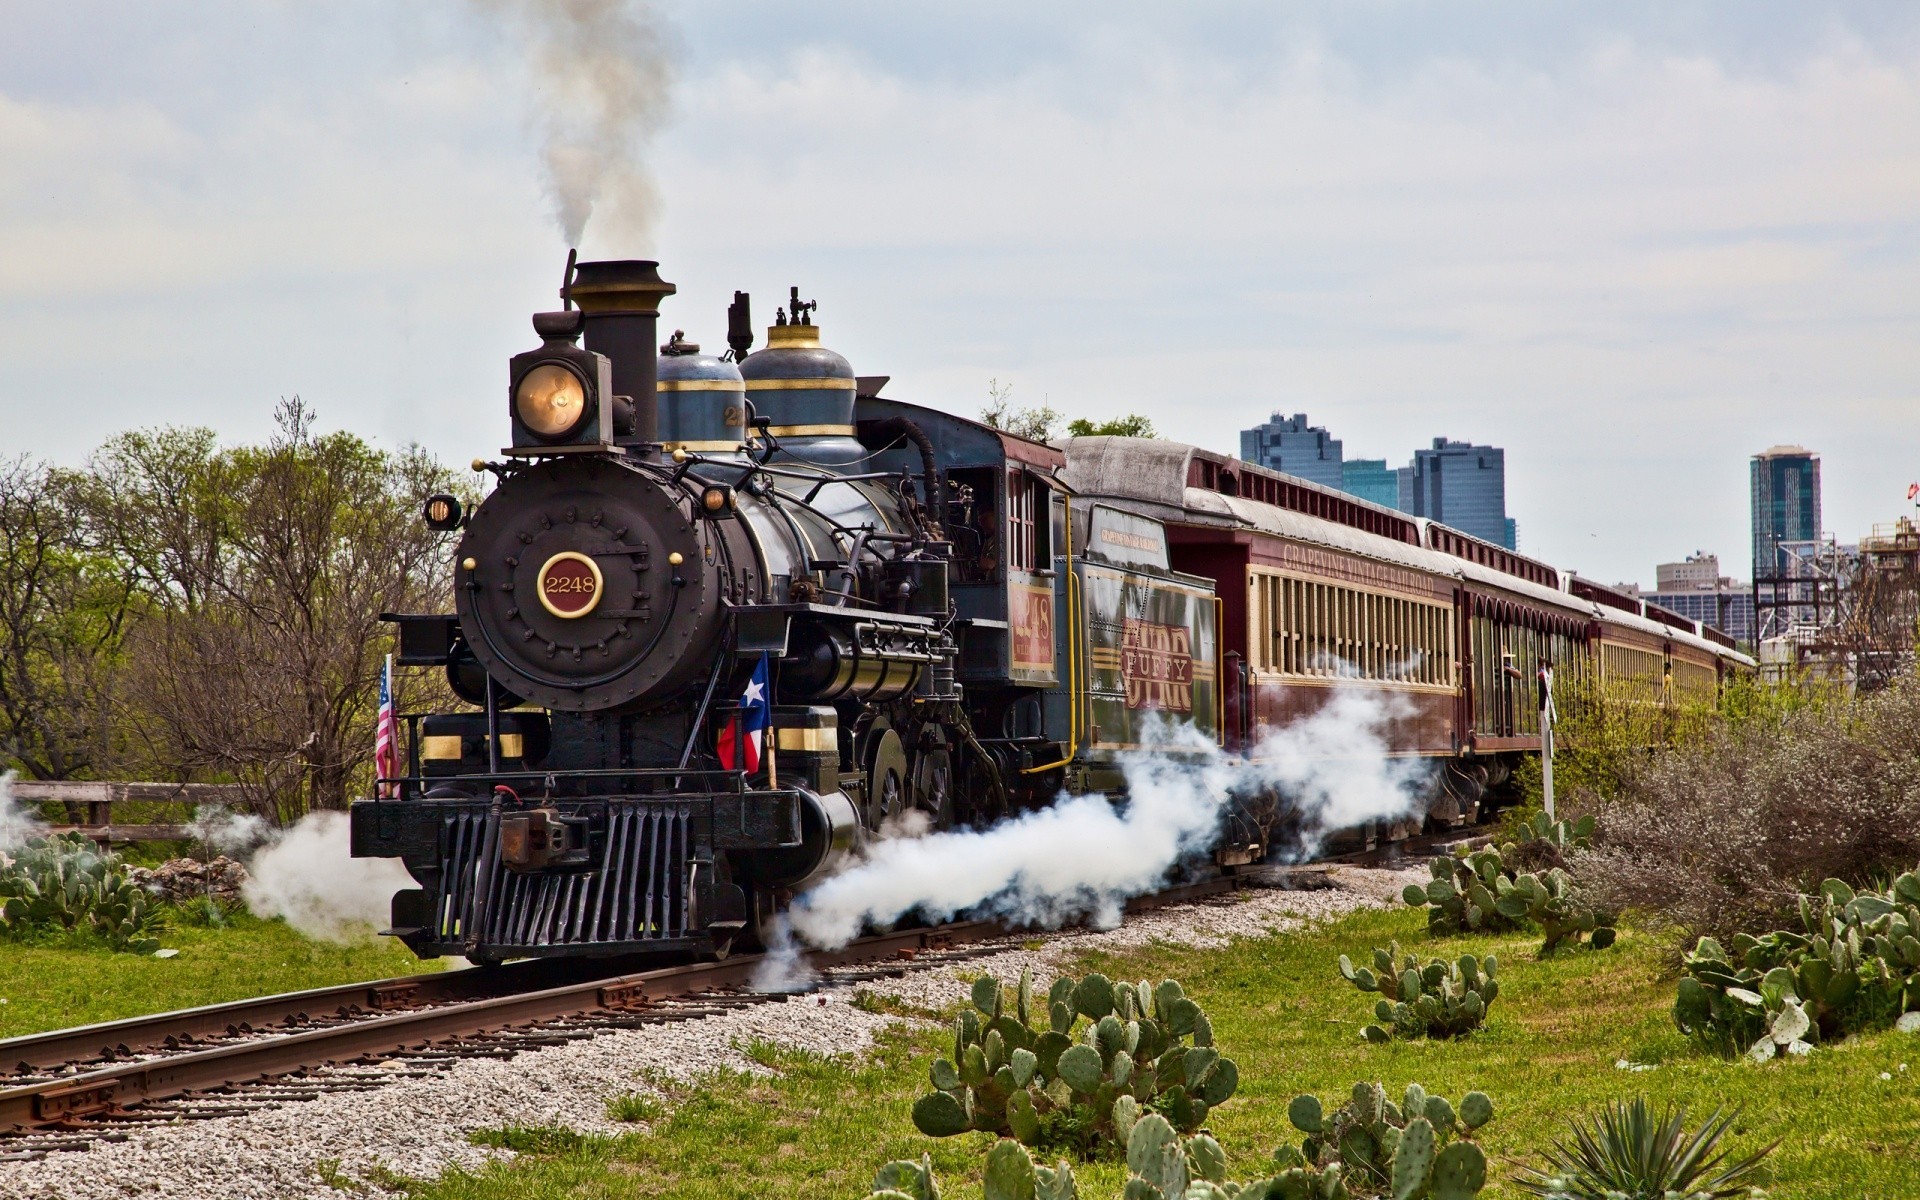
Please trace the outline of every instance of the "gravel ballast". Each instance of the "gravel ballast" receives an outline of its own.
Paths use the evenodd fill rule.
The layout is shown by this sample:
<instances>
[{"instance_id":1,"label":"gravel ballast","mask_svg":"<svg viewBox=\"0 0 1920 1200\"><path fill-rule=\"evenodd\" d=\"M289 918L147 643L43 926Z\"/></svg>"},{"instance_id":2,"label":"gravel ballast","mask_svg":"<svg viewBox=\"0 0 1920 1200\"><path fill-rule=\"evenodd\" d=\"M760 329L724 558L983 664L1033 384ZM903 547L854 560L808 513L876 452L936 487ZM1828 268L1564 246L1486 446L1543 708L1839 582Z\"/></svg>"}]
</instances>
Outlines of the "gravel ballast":
<instances>
[{"instance_id":1,"label":"gravel ballast","mask_svg":"<svg viewBox=\"0 0 1920 1200\"><path fill-rule=\"evenodd\" d=\"M692 1078L718 1071L763 1072L744 1052L755 1041L829 1055L860 1053L881 1029L903 1018L868 1011L853 1004L858 989L892 997L911 1007L940 1010L966 997L968 980L986 971L1005 979L1030 966L1043 985L1085 949L1122 950L1160 941L1206 948L1240 937L1265 937L1366 907L1391 907L1413 873L1342 867L1328 871L1325 887L1242 892L1229 901L1172 907L1141 914L1108 931L1067 930L1010 940L999 953L856 985L827 982L819 990L688 1021L607 1032L587 1040L521 1053L510 1059L461 1059L429 1077L404 1077L370 1091L336 1093L234 1117L130 1127L128 1140L30 1162L0 1163L0 1197L72 1200L117 1197L309 1198L335 1200L344 1193L322 1179L322 1164L366 1185L362 1195L385 1195L370 1181L386 1173L431 1178L451 1166L476 1167L505 1152L473 1146L467 1138L475 1130L511 1125L560 1125L591 1133L618 1133L636 1128L608 1120L604 1106L608 1097L648 1089L649 1077ZM352 1067L337 1073L356 1076L380 1075L379 1067ZM396 1063L393 1072L418 1070Z\"/></svg>"}]
</instances>

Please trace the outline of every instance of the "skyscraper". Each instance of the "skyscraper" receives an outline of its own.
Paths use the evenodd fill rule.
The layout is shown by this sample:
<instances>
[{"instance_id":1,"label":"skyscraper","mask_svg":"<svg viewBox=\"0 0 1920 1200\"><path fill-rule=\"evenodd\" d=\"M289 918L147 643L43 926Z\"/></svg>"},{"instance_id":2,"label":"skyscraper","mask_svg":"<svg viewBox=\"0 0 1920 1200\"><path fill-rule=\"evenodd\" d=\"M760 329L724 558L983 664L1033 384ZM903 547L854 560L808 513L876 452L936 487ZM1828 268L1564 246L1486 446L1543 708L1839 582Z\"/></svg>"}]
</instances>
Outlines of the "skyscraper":
<instances>
[{"instance_id":1,"label":"skyscraper","mask_svg":"<svg viewBox=\"0 0 1920 1200\"><path fill-rule=\"evenodd\" d=\"M1504 449L1434 438L1431 448L1417 450L1411 465L1398 471L1398 508L1413 515L1426 517L1509 549L1517 549L1517 524L1505 515Z\"/></svg>"},{"instance_id":2,"label":"skyscraper","mask_svg":"<svg viewBox=\"0 0 1920 1200\"><path fill-rule=\"evenodd\" d=\"M1342 489L1342 442L1330 436L1325 427L1309 427L1307 415L1299 414L1284 419L1276 411L1270 421L1241 432L1241 459L1337 489Z\"/></svg>"},{"instance_id":3,"label":"skyscraper","mask_svg":"<svg viewBox=\"0 0 1920 1200\"><path fill-rule=\"evenodd\" d=\"M1353 496L1390 508L1398 507L1399 502L1398 477L1396 471L1387 467L1385 459L1343 460L1341 489Z\"/></svg>"},{"instance_id":4,"label":"skyscraper","mask_svg":"<svg viewBox=\"0 0 1920 1200\"><path fill-rule=\"evenodd\" d=\"M1782 576L1788 572L1788 558L1778 549L1782 542L1803 542L1818 539L1821 530L1820 461L1817 454L1797 445L1779 445L1757 454L1751 459L1751 485L1753 568L1755 581Z\"/></svg>"}]
</instances>

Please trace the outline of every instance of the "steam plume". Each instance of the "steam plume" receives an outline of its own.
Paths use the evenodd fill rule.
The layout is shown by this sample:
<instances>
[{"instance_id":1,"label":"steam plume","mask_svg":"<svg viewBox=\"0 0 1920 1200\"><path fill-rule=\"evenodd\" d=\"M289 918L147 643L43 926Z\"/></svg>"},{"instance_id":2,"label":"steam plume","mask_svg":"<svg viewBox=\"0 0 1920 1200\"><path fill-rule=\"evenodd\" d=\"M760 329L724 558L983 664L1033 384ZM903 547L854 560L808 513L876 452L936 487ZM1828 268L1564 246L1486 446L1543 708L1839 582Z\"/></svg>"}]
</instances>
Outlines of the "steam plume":
<instances>
[{"instance_id":1,"label":"steam plume","mask_svg":"<svg viewBox=\"0 0 1920 1200\"><path fill-rule=\"evenodd\" d=\"M248 864L250 877L241 891L251 911L262 917L284 917L293 928L310 937L337 942L359 940L387 923L391 897L398 889L412 885L411 878L398 860L350 858L350 820L344 812L313 812L258 851Z\"/></svg>"},{"instance_id":2,"label":"steam plume","mask_svg":"<svg viewBox=\"0 0 1920 1200\"><path fill-rule=\"evenodd\" d=\"M632 236L645 237L653 217L654 193L642 160L645 146L667 116L672 76L669 32L646 0L477 0L483 9L506 16L528 48L531 84L542 135L548 187L560 226L570 246L578 246L589 218L600 207L608 208Z\"/></svg>"},{"instance_id":3,"label":"steam plume","mask_svg":"<svg viewBox=\"0 0 1920 1200\"><path fill-rule=\"evenodd\" d=\"M1155 889L1178 864L1199 859L1212 849L1231 798L1269 791L1281 794L1299 815L1301 843L1294 852L1311 853L1327 833L1374 819L1394 819L1411 812L1429 772L1418 760L1389 758L1384 729L1395 713L1390 701L1342 688L1318 711L1266 736L1246 758L1229 757L1190 726L1164 726L1148 735L1157 752L1131 755L1124 763L1129 798L1118 808L1102 795L1063 797L1055 804L985 830L878 841L861 864L827 880L800 898L791 911L792 928L813 945L829 948L845 945L868 923L886 924L915 911L939 921L967 911L1052 927L1080 917L1114 924L1126 899ZM773 990L805 974L776 949L759 983Z\"/></svg>"},{"instance_id":4,"label":"steam plume","mask_svg":"<svg viewBox=\"0 0 1920 1200\"><path fill-rule=\"evenodd\" d=\"M273 831L265 820L255 814L235 813L218 803L197 806L187 827L190 835L216 852L236 858L243 858L272 839Z\"/></svg>"},{"instance_id":5,"label":"steam plume","mask_svg":"<svg viewBox=\"0 0 1920 1200\"><path fill-rule=\"evenodd\" d=\"M15 776L11 771L0 773L0 855L7 855L43 832L42 824L34 813L18 805L13 798L11 785Z\"/></svg>"}]
</instances>

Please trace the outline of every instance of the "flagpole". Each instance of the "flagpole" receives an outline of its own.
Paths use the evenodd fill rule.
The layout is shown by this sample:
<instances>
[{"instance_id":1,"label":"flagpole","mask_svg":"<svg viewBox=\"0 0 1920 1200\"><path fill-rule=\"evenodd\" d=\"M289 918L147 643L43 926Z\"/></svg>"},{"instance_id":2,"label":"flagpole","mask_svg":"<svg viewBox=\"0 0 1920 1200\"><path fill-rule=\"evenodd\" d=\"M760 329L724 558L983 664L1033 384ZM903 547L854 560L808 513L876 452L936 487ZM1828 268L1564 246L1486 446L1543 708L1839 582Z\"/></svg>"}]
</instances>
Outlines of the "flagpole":
<instances>
[{"instance_id":1,"label":"flagpole","mask_svg":"<svg viewBox=\"0 0 1920 1200\"><path fill-rule=\"evenodd\" d=\"M775 711L772 701L771 665L769 657L763 652L763 661L768 665L768 721L766 751L766 760L768 771L768 790L777 790L777 724Z\"/></svg>"}]
</instances>

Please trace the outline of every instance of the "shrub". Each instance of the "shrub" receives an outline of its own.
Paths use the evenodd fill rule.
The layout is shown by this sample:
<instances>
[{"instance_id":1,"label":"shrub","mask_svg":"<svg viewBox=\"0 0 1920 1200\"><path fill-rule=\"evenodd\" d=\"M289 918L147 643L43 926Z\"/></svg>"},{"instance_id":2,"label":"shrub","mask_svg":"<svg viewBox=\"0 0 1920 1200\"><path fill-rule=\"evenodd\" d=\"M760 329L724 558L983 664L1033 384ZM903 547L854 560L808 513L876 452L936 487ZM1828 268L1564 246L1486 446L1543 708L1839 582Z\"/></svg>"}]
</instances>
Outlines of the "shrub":
<instances>
[{"instance_id":1,"label":"shrub","mask_svg":"<svg viewBox=\"0 0 1920 1200\"><path fill-rule=\"evenodd\" d=\"M1603 835L1589 848L1570 851L1568 865L1602 908L1635 908L1682 933L1687 944L1704 935L1727 941L1739 932L1780 928L1791 922L1797 897L1828 877L1862 887L1920 862L1920 681L1912 680L1845 704L1766 707L1725 723L1687 745L1653 754L1624 771L1616 790L1575 799L1598 816Z\"/></svg>"},{"instance_id":2,"label":"shrub","mask_svg":"<svg viewBox=\"0 0 1920 1200\"><path fill-rule=\"evenodd\" d=\"M1142 1113L1157 1112L1183 1133L1197 1130L1209 1111L1235 1094L1238 1067L1214 1047L1210 1022L1177 982L1118 984L1099 974L1056 979L1042 1007L1036 1004L1030 972L1024 971L1011 993L990 976L974 981L971 1006L955 1022L954 1060L938 1059L929 1070L934 1091L914 1104L911 1116L921 1132L938 1138L981 1129L1037 1147L1068 1146L1089 1157L1103 1146L1122 1146ZM1033 1022L1043 1015L1048 1027L1036 1028Z\"/></svg>"},{"instance_id":3,"label":"shrub","mask_svg":"<svg viewBox=\"0 0 1920 1200\"><path fill-rule=\"evenodd\" d=\"M1396 941L1387 949L1374 949L1374 968L1356 967L1345 954L1339 958L1340 975L1362 991L1383 993L1374 1010L1379 1023L1364 1027L1363 1034L1369 1041L1383 1043L1395 1036L1448 1038L1466 1035L1481 1026L1500 988L1495 976L1497 957L1490 955L1482 962L1470 953L1453 962L1438 958L1422 965L1414 954L1402 955Z\"/></svg>"},{"instance_id":4,"label":"shrub","mask_svg":"<svg viewBox=\"0 0 1920 1200\"><path fill-rule=\"evenodd\" d=\"M194 927L219 928L226 927L240 910L239 906L210 895L190 897L174 905L176 916L185 925Z\"/></svg>"},{"instance_id":5,"label":"shrub","mask_svg":"<svg viewBox=\"0 0 1920 1200\"><path fill-rule=\"evenodd\" d=\"M1620 1198L1684 1197L1688 1200L1721 1200L1760 1195L1760 1162L1778 1143L1771 1144L1744 1158L1728 1162L1729 1151L1715 1151L1735 1119L1717 1112L1690 1136L1685 1129L1685 1109L1669 1107L1656 1119L1643 1099L1637 1098L1629 1104L1611 1103L1585 1125L1576 1119L1572 1124L1573 1143L1558 1142L1545 1154L1547 1169L1524 1168L1514 1182L1524 1191L1547 1200L1616 1200Z\"/></svg>"},{"instance_id":6,"label":"shrub","mask_svg":"<svg viewBox=\"0 0 1920 1200\"><path fill-rule=\"evenodd\" d=\"M1778 930L1759 936L1736 934L1727 950L1714 938L1702 938L1682 962L1685 973L1678 982L1674 1016L1681 1030L1709 1047L1730 1053L1743 1051L1762 1062L1780 1053L1809 1054L1813 1043L1892 1023L1909 1009L1920 1009L1920 873L1903 873L1885 891L1855 891L1838 878L1825 881L1818 895L1799 899L1800 931Z\"/></svg>"},{"instance_id":7,"label":"shrub","mask_svg":"<svg viewBox=\"0 0 1920 1200\"><path fill-rule=\"evenodd\" d=\"M151 933L158 926L158 914L115 855L101 852L81 834L73 833L30 839L9 861L0 855L0 925L13 935L76 929L98 937L115 950L150 954L160 946Z\"/></svg>"}]
</instances>

